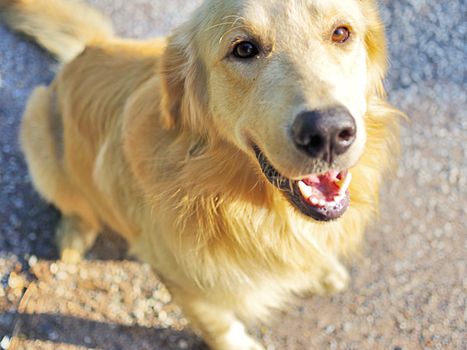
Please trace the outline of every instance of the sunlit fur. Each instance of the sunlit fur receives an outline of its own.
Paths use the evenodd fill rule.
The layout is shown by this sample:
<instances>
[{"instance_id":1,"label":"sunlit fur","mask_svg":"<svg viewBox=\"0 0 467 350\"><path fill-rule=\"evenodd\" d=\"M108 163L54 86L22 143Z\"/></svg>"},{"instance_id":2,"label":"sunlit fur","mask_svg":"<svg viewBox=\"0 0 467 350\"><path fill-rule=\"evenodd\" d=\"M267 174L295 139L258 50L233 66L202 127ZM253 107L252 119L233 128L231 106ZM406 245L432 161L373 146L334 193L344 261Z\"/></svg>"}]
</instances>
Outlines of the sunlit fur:
<instances>
[{"instance_id":1,"label":"sunlit fur","mask_svg":"<svg viewBox=\"0 0 467 350\"><path fill-rule=\"evenodd\" d=\"M345 4L360 11L355 17L365 21L356 25L364 28L363 43L366 54L367 80L365 94L366 112L363 117L366 133L366 144L360 159L352 168L351 204L344 216L334 222L318 223L304 216L288 202L282 194L265 180L253 155L232 130L222 130L216 115L223 107L239 111L246 106L228 96L230 106L212 106L219 90L209 90L209 86L230 83L222 80L207 83L210 55L215 55L215 42L241 19L239 11L254 4L258 22L269 17L267 9L277 1L243 0L207 1L186 25L179 27L168 39L137 42L114 38L107 26L81 12L94 13L92 9L59 0L0 0L0 14L12 27L33 37L65 63L52 85L35 89L26 109L21 130L21 143L34 184L43 197L58 207L64 215L56 233L62 259L74 263L88 249L103 226L109 226L129 241L132 253L152 265L202 336L213 349L261 349L247 334L236 318L246 321L268 318L270 311L284 306L295 295L341 291L347 284L347 273L338 259L350 256L359 246L363 231L378 211L378 196L383 174L393 166L393 158L398 149L398 112L385 102L382 80L386 71L386 53L383 29L373 0L349 0ZM279 0L292 11L305 11L305 4L317 9L325 3L339 8L340 0L326 2L322 0ZM236 85L242 94L248 94L251 82L247 83ZM251 125L261 123L260 116L251 112ZM265 132L261 137L269 144L278 143ZM223 114L219 117L234 126L233 116ZM200 42L213 46L211 51L199 48ZM316 16L326 21L327 11ZM76 25L75 16L86 24ZM314 64L304 60L297 65ZM267 121L274 128L274 118ZM297 163L295 173L303 166ZM316 30L312 22L309 31ZM285 26L281 30L295 30Z\"/></svg>"}]
</instances>

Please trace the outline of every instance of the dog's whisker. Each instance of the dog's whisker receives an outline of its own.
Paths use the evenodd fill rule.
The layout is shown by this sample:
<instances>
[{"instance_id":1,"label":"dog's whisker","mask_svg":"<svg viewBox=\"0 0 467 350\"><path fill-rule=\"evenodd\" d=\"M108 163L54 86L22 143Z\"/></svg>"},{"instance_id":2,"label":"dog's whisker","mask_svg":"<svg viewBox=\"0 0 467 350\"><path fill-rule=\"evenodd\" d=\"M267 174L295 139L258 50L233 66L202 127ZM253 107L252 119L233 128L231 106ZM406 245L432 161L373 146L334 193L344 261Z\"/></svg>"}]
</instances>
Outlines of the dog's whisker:
<instances>
[{"instance_id":1,"label":"dog's whisker","mask_svg":"<svg viewBox=\"0 0 467 350\"><path fill-rule=\"evenodd\" d=\"M239 26L233 27L228 30L222 34L222 35L219 40L219 43L223 41L224 37L231 32L238 29L245 28L247 27L245 25L241 25Z\"/></svg>"},{"instance_id":2,"label":"dog's whisker","mask_svg":"<svg viewBox=\"0 0 467 350\"><path fill-rule=\"evenodd\" d=\"M205 30L204 28L204 32L207 32L218 27L223 26L229 25L233 25L237 22L234 21L230 21L232 22L226 22L218 23L208 27Z\"/></svg>"},{"instance_id":3,"label":"dog's whisker","mask_svg":"<svg viewBox=\"0 0 467 350\"><path fill-rule=\"evenodd\" d=\"M236 19L232 21L220 22L222 23L217 23L208 27L203 31L206 32L219 27L224 26L231 25L229 26L233 27L240 21L244 20L244 18L239 16L227 16L222 19L230 18L234 18Z\"/></svg>"},{"instance_id":4,"label":"dog's whisker","mask_svg":"<svg viewBox=\"0 0 467 350\"><path fill-rule=\"evenodd\" d=\"M225 16L222 18L223 20L228 18L232 18L245 20L245 17L237 15L228 15L226 16Z\"/></svg>"},{"instance_id":5,"label":"dog's whisker","mask_svg":"<svg viewBox=\"0 0 467 350\"><path fill-rule=\"evenodd\" d=\"M244 18L242 17L238 17L231 25L232 27L237 23L240 21L244 20Z\"/></svg>"}]
</instances>

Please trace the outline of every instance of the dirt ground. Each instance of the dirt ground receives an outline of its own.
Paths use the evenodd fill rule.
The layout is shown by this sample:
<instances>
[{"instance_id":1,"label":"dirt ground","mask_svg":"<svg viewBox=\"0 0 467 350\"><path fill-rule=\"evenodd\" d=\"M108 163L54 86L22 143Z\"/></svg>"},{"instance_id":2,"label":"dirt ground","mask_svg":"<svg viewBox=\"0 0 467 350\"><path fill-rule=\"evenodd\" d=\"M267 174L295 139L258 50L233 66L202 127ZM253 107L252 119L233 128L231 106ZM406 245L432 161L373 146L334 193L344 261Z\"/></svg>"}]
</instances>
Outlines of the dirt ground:
<instances>
[{"instance_id":1,"label":"dirt ground","mask_svg":"<svg viewBox=\"0 0 467 350\"><path fill-rule=\"evenodd\" d=\"M256 325L250 330L270 350L359 349L467 349L467 273L466 269L467 165L467 109L465 0L435 2L427 0L385 0L381 2L383 18L387 22L392 64L387 84L391 101L411 117L402 130L403 155L395 178L385 184L382 196L381 217L368 232L361 256L349 263L353 281L349 291L333 297L311 297L279 314L271 325ZM0 26L0 349L99 349L103 350L176 349L205 349L204 345L189 329L180 309L171 302L170 295L149 268L127 256L125 243L112 233L104 234L82 264L70 267L57 261L52 232L59 215L33 192L16 140L17 129L26 98L35 85L46 83L52 79L57 63L32 43ZM172 27L181 22L200 1L92 0L94 4L110 15L122 36L145 37L164 34Z\"/></svg>"}]
</instances>

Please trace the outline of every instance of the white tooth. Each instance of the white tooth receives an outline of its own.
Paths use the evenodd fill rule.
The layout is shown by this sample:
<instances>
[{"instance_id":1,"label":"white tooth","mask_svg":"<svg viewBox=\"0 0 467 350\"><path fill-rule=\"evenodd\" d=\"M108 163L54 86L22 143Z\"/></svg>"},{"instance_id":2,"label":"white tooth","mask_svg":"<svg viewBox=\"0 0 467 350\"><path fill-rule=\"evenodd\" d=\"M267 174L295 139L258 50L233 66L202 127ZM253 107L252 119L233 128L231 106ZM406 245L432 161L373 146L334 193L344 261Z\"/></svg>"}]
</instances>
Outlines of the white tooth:
<instances>
[{"instance_id":1,"label":"white tooth","mask_svg":"<svg viewBox=\"0 0 467 350\"><path fill-rule=\"evenodd\" d=\"M346 177L343 182L339 192L341 194L338 196L345 196L345 194L350 185L352 179L352 175L349 171Z\"/></svg>"},{"instance_id":2,"label":"white tooth","mask_svg":"<svg viewBox=\"0 0 467 350\"><path fill-rule=\"evenodd\" d=\"M307 199L311 196L312 192L312 190L310 186L306 185L303 181L299 181L298 184L300 190L304 198L305 197Z\"/></svg>"},{"instance_id":3,"label":"white tooth","mask_svg":"<svg viewBox=\"0 0 467 350\"><path fill-rule=\"evenodd\" d=\"M320 201L316 198L311 198L311 202L313 205L317 205L319 202Z\"/></svg>"},{"instance_id":4,"label":"white tooth","mask_svg":"<svg viewBox=\"0 0 467 350\"><path fill-rule=\"evenodd\" d=\"M326 203L325 200L321 199L320 201L319 199L319 205L321 206L325 206Z\"/></svg>"}]
</instances>

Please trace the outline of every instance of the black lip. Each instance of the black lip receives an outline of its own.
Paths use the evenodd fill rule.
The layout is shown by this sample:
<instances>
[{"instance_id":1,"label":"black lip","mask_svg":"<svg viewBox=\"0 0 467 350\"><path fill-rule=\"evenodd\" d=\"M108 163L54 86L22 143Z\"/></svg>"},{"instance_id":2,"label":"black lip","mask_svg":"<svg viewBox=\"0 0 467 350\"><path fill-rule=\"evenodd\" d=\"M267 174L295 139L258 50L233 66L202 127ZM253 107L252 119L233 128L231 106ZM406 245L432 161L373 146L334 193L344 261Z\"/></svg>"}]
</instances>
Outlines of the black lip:
<instances>
[{"instance_id":1,"label":"black lip","mask_svg":"<svg viewBox=\"0 0 467 350\"><path fill-rule=\"evenodd\" d=\"M350 204L350 198L348 192L341 202L332 207L328 206L322 207L311 206L303 197L300 193L298 185L298 181L288 179L280 174L271 164L263 153L257 146L253 146L256 157L263 173L270 183L281 191L291 203L294 206L303 214L314 219L315 220L325 222L337 219L344 213Z\"/></svg>"}]
</instances>

